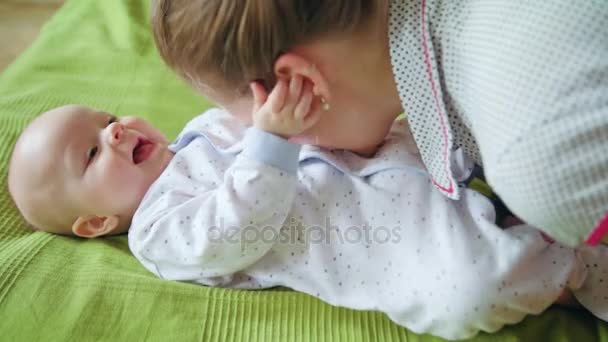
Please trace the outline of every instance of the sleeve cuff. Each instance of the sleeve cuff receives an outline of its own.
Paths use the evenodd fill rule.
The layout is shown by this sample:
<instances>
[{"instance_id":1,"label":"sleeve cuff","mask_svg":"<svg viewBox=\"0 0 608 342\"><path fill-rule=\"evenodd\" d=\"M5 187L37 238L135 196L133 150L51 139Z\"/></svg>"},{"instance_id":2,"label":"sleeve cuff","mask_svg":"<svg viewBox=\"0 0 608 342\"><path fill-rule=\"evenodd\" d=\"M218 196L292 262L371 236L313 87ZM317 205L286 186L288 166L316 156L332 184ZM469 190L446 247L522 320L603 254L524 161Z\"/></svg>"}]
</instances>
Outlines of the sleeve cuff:
<instances>
[{"instance_id":1,"label":"sleeve cuff","mask_svg":"<svg viewBox=\"0 0 608 342\"><path fill-rule=\"evenodd\" d=\"M295 174L297 170L301 145L292 143L280 137L254 127L250 127L247 131L244 140L244 149L242 153L248 157L273 166L288 172Z\"/></svg>"}]
</instances>

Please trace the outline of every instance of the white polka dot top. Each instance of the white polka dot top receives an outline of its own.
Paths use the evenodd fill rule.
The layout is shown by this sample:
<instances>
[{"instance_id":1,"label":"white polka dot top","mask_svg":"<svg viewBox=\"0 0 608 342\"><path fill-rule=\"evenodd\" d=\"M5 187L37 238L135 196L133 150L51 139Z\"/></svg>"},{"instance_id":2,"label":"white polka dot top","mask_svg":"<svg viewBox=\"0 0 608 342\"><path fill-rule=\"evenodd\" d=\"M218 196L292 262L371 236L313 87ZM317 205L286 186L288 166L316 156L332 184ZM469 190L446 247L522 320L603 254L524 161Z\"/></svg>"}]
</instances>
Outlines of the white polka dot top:
<instances>
[{"instance_id":1,"label":"white polka dot top","mask_svg":"<svg viewBox=\"0 0 608 342\"><path fill-rule=\"evenodd\" d=\"M599 264L597 273L605 269L606 255L578 257L575 251L545 240L537 230L524 225L504 230L494 224L495 210L486 198L468 189L460 189L461 197L458 201L449 200L436 190L426 172L404 121L397 122L374 158L364 158L347 151L330 151L308 146L299 147L267 133L248 128L223 111L213 110L192 120L171 147L176 154L164 172L148 191L134 217L129 234L129 245L136 258L150 271L164 279L240 289L254 289L283 286L314 296L330 304L361 310L377 310L385 313L394 321L418 333L429 333L446 338L467 338L481 331L494 331L506 324L519 322L526 314L542 312L558 297L566 286L583 289L577 296L587 296L599 309L606 306L591 296L603 296L604 289L586 281L585 262ZM461 170L455 173L467 177L462 157L453 161Z\"/></svg>"}]
</instances>

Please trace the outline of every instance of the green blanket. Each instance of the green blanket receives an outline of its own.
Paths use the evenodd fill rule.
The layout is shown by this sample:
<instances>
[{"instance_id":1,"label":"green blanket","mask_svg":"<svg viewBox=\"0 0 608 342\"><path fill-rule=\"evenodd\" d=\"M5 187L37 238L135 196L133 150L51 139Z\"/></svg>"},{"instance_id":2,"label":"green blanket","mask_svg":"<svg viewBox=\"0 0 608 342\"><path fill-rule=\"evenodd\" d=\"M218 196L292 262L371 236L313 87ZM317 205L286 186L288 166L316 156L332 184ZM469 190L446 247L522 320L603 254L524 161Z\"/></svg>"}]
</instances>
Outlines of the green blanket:
<instances>
[{"instance_id":1,"label":"green blanket","mask_svg":"<svg viewBox=\"0 0 608 342\"><path fill-rule=\"evenodd\" d=\"M392 323L382 313L357 311L329 306L307 295L286 290L246 291L216 289L190 284L164 281L147 272L129 253L125 236L98 240L82 240L29 231L12 204L7 192L3 190L0 203L0 341L140 341L203 341L220 340L243 341L382 341L389 340L438 341L432 337L416 335ZM40 112L59 105L78 103L100 108L114 113L142 115L161 127L169 137L174 137L189 118L202 112L209 104L195 94L163 66L157 55L149 32L147 0L69 0L43 30L40 38L0 78L0 183L5 189L8 157L20 130ZM493 335L481 334L474 341L579 341L608 340L608 326L585 313L554 308L540 316L530 317L515 327L508 327Z\"/></svg>"}]
</instances>

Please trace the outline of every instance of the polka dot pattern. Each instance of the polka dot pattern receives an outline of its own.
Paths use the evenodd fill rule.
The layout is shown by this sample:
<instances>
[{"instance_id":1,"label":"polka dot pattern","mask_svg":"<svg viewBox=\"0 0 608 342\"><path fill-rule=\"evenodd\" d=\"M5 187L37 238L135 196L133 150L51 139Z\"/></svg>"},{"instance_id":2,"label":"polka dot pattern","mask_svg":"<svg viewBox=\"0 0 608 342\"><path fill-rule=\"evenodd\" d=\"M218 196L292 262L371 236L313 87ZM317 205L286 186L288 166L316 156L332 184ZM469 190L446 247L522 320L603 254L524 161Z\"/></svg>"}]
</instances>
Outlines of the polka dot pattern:
<instances>
[{"instance_id":1,"label":"polka dot pattern","mask_svg":"<svg viewBox=\"0 0 608 342\"><path fill-rule=\"evenodd\" d=\"M449 197L456 199L459 195L459 190L452 174L449 153L458 146L454 141L454 132L450 123L459 120L455 115L450 121L446 112L443 99L443 91L440 83L434 49L425 42L431 37L426 16L423 17L423 9L421 1L392 1L390 5L389 39L391 60L395 79L402 102L424 162L438 188Z\"/></svg>"},{"instance_id":2,"label":"polka dot pattern","mask_svg":"<svg viewBox=\"0 0 608 342\"><path fill-rule=\"evenodd\" d=\"M542 312L559 296L566 286L580 286L584 279L583 266L573 250L545 240L537 230L524 225L502 230L494 224L495 210L486 197L464 188L458 201L450 200L435 190L404 122L397 121L377 154L368 160L346 151L329 151L307 146L300 151L298 174L290 174L241 156L247 146L240 145L245 131L228 116L216 113L202 115L186 127L186 131L197 131L186 144L177 144L180 148L163 175L151 187L136 214L129 235L129 247L147 269L165 279L188 281L210 286L251 289L285 286L308 294L333 305L356 309L383 311L394 321L418 333L429 333L451 339L471 337L481 329L493 331L505 324L518 322L530 312Z\"/></svg>"},{"instance_id":3,"label":"polka dot pattern","mask_svg":"<svg viewBox=\"0 0 608 342\"><path fill-rule=\"evenodd\" d=\"M543 229L556 240L574 246L583 242L606 214L608 206L608 188L605 184L605 176L608 172L608 63L608 3L601 1L576 2L557 0L540 2L499 0L485 1L391 0L389 29L391 60L396 83L424 162L439 188L446 194L453 177L445 150L449 153L459 147L479 164L483 164L489 183L511 210L527 222Z\"/></svg>"}]
</instances>

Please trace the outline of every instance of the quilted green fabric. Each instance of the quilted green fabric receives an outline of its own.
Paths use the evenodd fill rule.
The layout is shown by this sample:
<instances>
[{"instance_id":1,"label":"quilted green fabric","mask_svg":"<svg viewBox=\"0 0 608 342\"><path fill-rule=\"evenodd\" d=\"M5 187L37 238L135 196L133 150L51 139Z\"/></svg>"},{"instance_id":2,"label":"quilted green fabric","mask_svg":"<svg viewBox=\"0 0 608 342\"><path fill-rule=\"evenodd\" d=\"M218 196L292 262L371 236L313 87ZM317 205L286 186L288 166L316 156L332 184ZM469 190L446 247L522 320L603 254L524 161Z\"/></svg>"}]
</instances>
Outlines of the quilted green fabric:
<instances>
[{"instance_id":1,"label":"quilted green fabric","mask_svg":"<svg viewBox=\"0 0 608 342\"><path fill-rule=\"evenodd\" d=\"M0 341L209 341L213 340L232 341L439 341L429 336L420 336L392 323L381 313L357 311L329 306L307 295L285 290L245 291L216 289L190 284L164 281L147 272L129 253L125 236L98 240L85 240L55 236L27 230L4 189L0 198ZM149 6L146 0L69 0L44 28L39 39L8 69L0 76L0 184L5 190L8 158L19 131L39 113L55 106L71 103L85 104L119 114L132 114L144 116L162 128L169 137L174 137L189 118L203 111L209 104L195 94L163 66L155 51L147 21ZM474 341L582 341L607 340L607 325L585 313L554 308L540 316L527 318L524 322L491 335L481 334Z\"/></svg>"}]
</instances>

